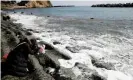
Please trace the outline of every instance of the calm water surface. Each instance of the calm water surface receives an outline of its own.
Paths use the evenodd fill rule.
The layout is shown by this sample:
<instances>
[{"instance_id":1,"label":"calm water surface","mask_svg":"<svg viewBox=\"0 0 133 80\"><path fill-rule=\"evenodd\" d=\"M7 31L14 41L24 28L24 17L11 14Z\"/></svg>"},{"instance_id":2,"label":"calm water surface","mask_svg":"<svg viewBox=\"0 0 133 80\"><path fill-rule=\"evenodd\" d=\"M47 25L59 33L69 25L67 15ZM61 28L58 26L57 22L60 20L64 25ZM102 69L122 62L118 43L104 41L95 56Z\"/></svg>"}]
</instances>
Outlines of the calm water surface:
<instances>
[{"instance_id":1,"label":"calm water surface","mask_svg":"<svg viewBox=\"0 0 133 80\"><path fill-rule=\"evenodd\" d=\"M121 20L133 20L133 8L97 8L89 7L89 6L87 7L83 6L85 7L81 6L83 7L60 7L56 8L58 7L54 8L40 8L24 9L18 9L14 11L18 12L22 12L22 11L28 14L32 13L31 12L35 15L39 15L43 16L41 15L50 16L62 16L82 18L92 18L90 17L101 19L106 19Z\"/></svg>"}]
</instances>

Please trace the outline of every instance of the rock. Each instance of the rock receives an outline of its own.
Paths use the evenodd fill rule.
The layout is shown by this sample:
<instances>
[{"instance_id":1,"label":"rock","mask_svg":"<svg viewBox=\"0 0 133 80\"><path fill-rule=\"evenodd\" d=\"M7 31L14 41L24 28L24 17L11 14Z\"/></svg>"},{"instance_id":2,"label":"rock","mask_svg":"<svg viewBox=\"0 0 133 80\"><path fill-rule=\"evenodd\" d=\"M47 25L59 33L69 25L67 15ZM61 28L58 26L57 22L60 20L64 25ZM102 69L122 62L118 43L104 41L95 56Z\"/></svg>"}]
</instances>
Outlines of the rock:
<instances>
[{"instance_id":1,"label":"rock","mask_svg":"<svg viewBox=\"0 0 133 80\"><path fill-rule=\"evenodd\" d=\"M36 77L36 80L55 80L52 76L46 73L43 69L42 65L40 65L40 63L37 58L33 55L29 55L31 54L28 55L29 59L36 70L34 72L34 77Z\"/></svg>"},{"instance_id":2,"label":"rock","mask_svg":"<svg viewBox=\"0 0 133 80\"><path fill-rule=\"evenodd\" d=\"M66 46L66 50L67 49L73 53L76 53L80 50L78 48L74 47L72 47Z\"/></svg>"},{"instance_id":3,"label":"rock","mask_svg":"<svg viewBox=\"0 0 133 80\"><path fill-rule=\"evenodd\" d=\"M72 71L71 69L61 67L60 72L56 74L54 78L56 79L54 80L76 80L76 76L75 75Z\"/></svg>"},{"instance_id":4,"label":"rock","mask_svg":"<svg viewBox=\"0 0 133 80\"><path fill-rule=\"evenodd\" d=\"M24 34L26 34L28 36L32 35L32 33L28 31Z\"/></svg>"},{"instance_id":5,"label":"rock","mask_svg":"<svg viewBox=\"0 0 133 80\"><path fill-rule=\"evenodd\" d=\"M22 15L24 12L21 12Z\"/></svg>"},{"instance_id":6,"label":"rock","mask_svg":"<svg viewBox=\"0 0 133 80\"><path fill-rule=\"evenodd\" d=\"M27 29L27 31L34 31L31 29Z\"/></svg>"},{"instance_id":7,"label":"rock","mask_svg":"<svg viewBox=\"0 0 133 80\"><path fill-rule=\"evenodd\" d=\"M91 69L85 65L80 63L75 63L75 64L74 68L78 68L80 71L81 73L78 77L77 75L77 80L105 80L103 77L99 76L96 70L92 69Z\"/></svg>"},{"instance_id":8,"label":"rock","mask_svg":"<svg viewBox=\"0 0 133 80\"><path fill-rule=\"evenodd\" d=\"M60 66L54 61L46 54L40 54L36 56L38 58L39 62L44 68L45 69L47 67L51 67L59 70L60 68Z\"/></svg>"},{"instance_id":9,"label":"rock","mask_svg":"<svg viewBox=\"0 0 133 80\"><path fill-rule=\"evenodd\" d=\"M67 49L73 53L77 53L82 49L87 49L91 50L91 47L81 46L73 46L75 47L66 46L66 50Z\"/></svg>"},{"instance_id":10,"label":"rock","mask_svg":"<svg viewBox=\"0 0 133 80\"><path fill-rule=\"evenodd\" d=\"M7 21L5 20L10 20L10 16L6 15L3 16L3 20Z\"/></svg>"},{"instance_id":11,"label":"rock","mask_svg":"<svg viewBox=\"0 0 133 80\"><path fill-rule=\"evenodd\" d=\"M49 0L41 1L34 1L30 0L24 5L28 8L32 8L41 7L52 7L52 5L50 1Z\"/></svg>"},{"instance_id":12,"label":"rock","mask_svg":"<svg viewBox=\"0 0 133 80\"><path fill-rule=\"evenodd\" d=\"M89 19L93 19L95 18L91 18Z\"/></svg>"},{"instance_id":13,"label":"rock","mask_svg":"<svg viewBox=\"0 0 133 80\"><path fill-rule=\"evenodd\" d=\"M53 43L54 45L61 44L59 41L54 41Z\"/></svg>"},{"instance_id":14,"label":"rock","mask_svg":"<svg viewBox=\"0 0 133 80\"><path fill-rule=\"evenodd\" d=\"M97 62L94 62L93 65L99 68L104 68L108 70L115 70L115 68L113 64L106 62L101 61Z\"/></svg>"},{"instance_id":15,"label":"rock","mask_svg":"<svg viewBox=\"0 0 133 80\"><path fill-rule=\"evenodd\" d=\"M92 74L91 79L94 80L105 80L105 79L95 74Z\"/></svg>"}]
</instances>

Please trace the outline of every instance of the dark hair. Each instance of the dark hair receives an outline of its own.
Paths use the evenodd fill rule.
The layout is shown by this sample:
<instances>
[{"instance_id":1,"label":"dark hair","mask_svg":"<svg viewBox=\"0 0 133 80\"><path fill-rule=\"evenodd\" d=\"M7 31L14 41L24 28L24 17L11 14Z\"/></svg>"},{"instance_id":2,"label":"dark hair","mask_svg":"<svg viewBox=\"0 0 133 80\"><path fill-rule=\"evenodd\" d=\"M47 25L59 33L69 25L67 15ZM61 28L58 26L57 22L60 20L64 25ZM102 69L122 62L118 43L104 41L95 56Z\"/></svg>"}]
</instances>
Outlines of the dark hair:
<instances>
[{"instance_id":1,"label":"dark hair","mask_svg":"<svg viewBox=\"0 0 133 80\"><path fill-rule=\"evenodd\" d=\"M25 42L29 44L30 46L32 44L29 40L28 38L24 38L19 40L21 41L19 43Z\"/></svg>"},{"instance_id":2,"label":"dark hair","mask_svg":"<svg viewBox=\"0 0 133 80\"><path fill-rule=\"evenodd\" d=\"M36 39L30 39L31 43L33 47L37 46L37 42Z\"/></svg>"},{"instance_id":3,"label":"dark hair","mask_svg":"<svg viewBox=\"0 0 133 80\"><path fill-rule=\"evenodd\" d=\"M39 47L38 47L36 39L32 38L34 39L30 39L31 44L31 48L34 52L35 55L39 50Z\"/></svg>"}]
</instances>

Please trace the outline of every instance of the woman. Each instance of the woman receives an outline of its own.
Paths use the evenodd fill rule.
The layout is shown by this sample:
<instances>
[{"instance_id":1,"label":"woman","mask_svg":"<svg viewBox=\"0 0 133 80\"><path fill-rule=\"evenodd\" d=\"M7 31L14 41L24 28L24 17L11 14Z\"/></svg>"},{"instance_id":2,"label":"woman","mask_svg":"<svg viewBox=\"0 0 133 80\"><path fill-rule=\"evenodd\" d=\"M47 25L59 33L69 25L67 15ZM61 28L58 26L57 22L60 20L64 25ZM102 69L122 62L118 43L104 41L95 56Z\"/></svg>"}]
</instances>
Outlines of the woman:
<instances>
[{"instance_id":1,"label":"woman","mask_svg":"<svg viewBox=\"0 0 133 80\"><path fill-rule=\"evenodd\" d=\"M30 41L26 38L22 41L9 53L5 63L4 64L2 71L2 77L5 75L9 75L19 77L23 77L27 76L28 73L33 72L34 68L33 67L30 63L28 59L28 54L36 54L38 51L37 43L35 39L31 39Z\"/></svg>"}]
</instances>

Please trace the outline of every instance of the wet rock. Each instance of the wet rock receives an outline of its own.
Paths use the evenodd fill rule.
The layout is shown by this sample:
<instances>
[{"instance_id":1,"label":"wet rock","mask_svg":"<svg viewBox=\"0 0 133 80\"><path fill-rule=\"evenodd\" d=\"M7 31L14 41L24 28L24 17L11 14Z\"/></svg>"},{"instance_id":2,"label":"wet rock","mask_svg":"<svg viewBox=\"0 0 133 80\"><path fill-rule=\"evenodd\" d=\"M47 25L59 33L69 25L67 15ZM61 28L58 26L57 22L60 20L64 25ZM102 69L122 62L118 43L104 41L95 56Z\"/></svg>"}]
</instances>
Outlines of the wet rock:
<instances>
[{"instance_id":1,"label":"wet rock","mask_svg":"<svg viewBox=\"0 0 133 80\"><path fill-rule=\"evenodd\" d=\"M66 50L67 49L73 53L77 53L79 50L80 49L76 47L72 47L66 46Z\"/></svg>"},{"instance_id":2,"label":"wet rock","mask_svg":"<svg viewBox=\"0 0 133 80\"><path fill-rule=\"evenodd\" d=\"M57 62L53 60L46 54L40 54L36 56L38 58L39 62L44 68L49 67L51 67L59 70L60 68L60 66L56 63Z\"/></svg>"},{"instance_id":3,"label":"wet rock","mask_svg":"<svg viewBox=\"0 0 133 80\"><path fill-rule=\"evenodd\" d=\"M61 67L60 72L59 73L55 75L55 80L76 80L76 76L75 75L72 71L71 69Z\"/></svg>"},{"instance_id":4,"label":"wet rock","mask_svg":"<svg viewBox=\"0 0 133 80\"><path fill-rule=\"evenodd\" d=\"M24 12L21 12L22 15Z\"/></svg>"},{"instance_id":5,"label":"wet rock","mask_svg":"<svg viewBox=\"0 0 133 80\"><path fill-rule=\"evenodd\" d=\"M27 31L34 31L31 29L27 29Z\"/></svg>"},{"instance_id":6,"label":"wet rock","mask_svg":"<svg viewBox=\"0 0 133 80\"><path fill-rule=\"evenodd\" d=\"M93 65L99 68L104 68L108 70L115 70L115 68L113 64L108 62L104 62L103 60L99 60L91 57L92 63Z\"/></svg>"},{"instance_id":7,"label":"wet rock","mask_svg":"<svg viewBox=\"0 0 133 80\"><path fill-rule=\"evenodd\" d=\"M28 36L32 35L32 33L28 31L24 34L26 34Z\"/></svg>"},{"instance_id":8,"label":"wet rock","mask_svg":"<svg viewBox=\"0 0 133 80\"><path fill-rule=\"evenodd\" d=\"M73 53L77 53L82 49L87 49L91 50L91 47L81 46L73 46L75 47L66 46L66 50L67 49Z\"/></svg>"},{"instance_id":9,"label":"wet rock","mask_svg":"<svg viewBox=\"0 0 133 80\"><path fill-rule=\"evenodd\" d=\"M91 74L93 75L90 77L92 80L105 80L105 79L95 74Z\"/></svg>"},{"instance_id":10,"label":"wet rock","mask_svg":"<svg viewBox=\"0 0 133 80\"><path fill-rule=\"evenodd\" d=\"M38 31L33 31L33 32L37 33L41 33Z\"/></svg>"},{"instance_id":11,"label":"wet rock","mask_svg":"<svg viewBox=\"0 0 133 80\"><path fill-rule=\"evenodd\" d=\"M93 65L99 68L104 68L108 70L115 70L115 68L113 64L106 62L101 61L97 62L94 62Z\"/></svg>"},{"instance_id":12,"label":"wet rock","mask_svg":"<svg viewBox=\"0 0 133 80\"><path fill-rule=\"evenodd\" d=\"M5 20L10 20L10 16L6 15L3 16L3 20L7 21Z\"/></svg>"},{"instance_id":13,"label":"wet rock","mask_svg":"<svg viewBox=\"0 0 133 80\"><path fill-rule=\"evenodd\" d=\"M104 77L99 76L96 70L91 69L85 65L80 63L76 63L74 67L74 68L78 68L81 73L81 74L77 76L76 80L107 80L103 78Z\"/></svg>"},{"instance_id":14,"label":"wet rock","mask_svg":"<svg viewBox=\"0 0 133 80\"><path fill-rule=\"evenodd\" d=\"M49 30L49 31L46 32L53 32Z\"/></svg>"},{"instance_id":15,"label":"wet rock","mask_svg":"<svg viewBox=\"0 0 133 80\"><path fill-rule=\"evenodd\" d=\"M93 19L95 18L91 18L89 19Z\"/></svg>"},{"instance_id":16,"label":"wet rock","mask_svg":"<svg viewBox=\"0 0 133 80\"><path fill-rule=\"evenodd\" d=\"M61 44L59 41L54 41L53 43L54 45Z\"/></svg>"}]
</instances>

